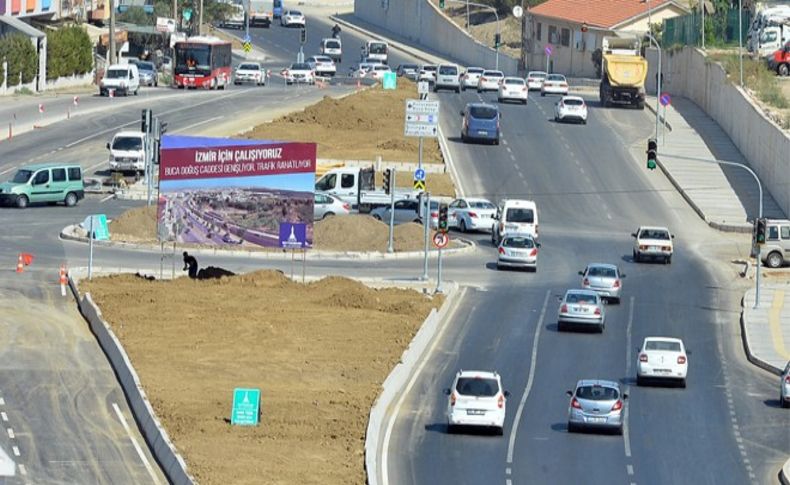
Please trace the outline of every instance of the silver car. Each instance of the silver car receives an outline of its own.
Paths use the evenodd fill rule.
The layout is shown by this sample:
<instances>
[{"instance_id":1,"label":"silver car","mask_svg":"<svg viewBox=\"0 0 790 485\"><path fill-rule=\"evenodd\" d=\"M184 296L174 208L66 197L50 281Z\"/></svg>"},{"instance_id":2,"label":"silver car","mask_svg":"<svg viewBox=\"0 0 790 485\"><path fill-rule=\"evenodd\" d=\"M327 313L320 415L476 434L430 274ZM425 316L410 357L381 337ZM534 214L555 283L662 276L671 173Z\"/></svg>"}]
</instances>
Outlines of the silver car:
<instances>
[{"instance_id":1,"label":"silver car","mask_svg":"<svg viewBox=\"0 0 790 485\"><path fill-rule=\"evenodd\" d=\"M348 215L350 212L350 204L339 199L331 195L325 194L314 194L314 220L321 220L336 215Z\"/></svg>"},{"instance_id":2,"label":"silver car","mask_svg":"<svg viewBox=\"0 0 790 485\"><path fill-rule=\"evenodd\" d=\"M624 401L628 398L627 394L621 392L620 386L617 382L605 380L580 380L573 391L569 390L567 394L571 398L568 410L568 431L573 432L583 428L610 430L622 435L623 427L623 421Z\"/></svg>"},{"instance_id":3,"label":"silver car","mask_svg":"<svg viewBox=\"0 0 790 485\"><path fill-rule=\"evenodd\" d=\"M620 273L619 269L616 265L600 263L591 263L583 271L579 271L579 275L583 276L581 288L594 291L603 298L615 303L619 303L621 297L622 283L621 279L627 275Z\"/></svg>"},{"instance_id":4,"label":"silver car","mask_svg":"<svg viewBox=\"0 0 790 485\"><path fill-rule=\"evenodd\" d=\"M603 333L605 326L605 311L603 301L595 291L587 290L568 290L562 299L558 314L558 330L562 331L571 326L576 326L580 328L591 328Z\"/></svg>"},{"instance_id":5,"label":"silver car","mask_svg":"<svg viewBox=\"0 0 790 485\"><path fill-rule=\"evenodd\" d=\"M415 199L397 200L394 205L394 223L397 224L412 222L421 223L419 202ZM388 205L375 208L370 213L374 218L383 222L389 224L391 216L391 207Z\"/></svg>"},{"instance_id":6,"label":"silver car","mask_svg":"<svg viewBox=\"0 0 790 485\"><path fill-rule=\"evenodd\" d=\"M533 238L530 234L521 234L515 233L506 235L502 240L498 248L497 269L509 267L512 268L525 268L535 272L537 271L537 263L539 243L535 242Z\"/></svg>"},{"instance_id":7,"label":"silver car","mask_svg":"<svg viewBox=\"0 0 790 485\"><path fill-rule=\"evenodd\" d=\"M783 408L790 407L790 362L789 360L781 377L780 392L780 403Z\"/></svg>"}]
</instances>

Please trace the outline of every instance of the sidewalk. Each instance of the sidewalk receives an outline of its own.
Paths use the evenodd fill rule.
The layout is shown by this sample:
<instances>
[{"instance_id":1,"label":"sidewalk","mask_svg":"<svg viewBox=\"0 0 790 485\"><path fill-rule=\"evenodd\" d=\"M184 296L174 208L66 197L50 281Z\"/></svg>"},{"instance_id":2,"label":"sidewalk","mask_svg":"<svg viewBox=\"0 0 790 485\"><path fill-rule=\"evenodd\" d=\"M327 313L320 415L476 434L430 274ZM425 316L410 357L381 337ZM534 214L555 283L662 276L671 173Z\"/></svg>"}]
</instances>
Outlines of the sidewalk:
<instances>
[{"instance_id":1,"label":"sidewalk","mask_svg":"<svg viewBox=\"0 0 790 485\"><path fill-rule=\"evenodd\" d=\"M744 342L749 360L759 366L778 375L783 371L785 366L790 359L790 284L763 284L761 287L759 308L754 309L755 295L754 289L747 291L743 300L742 326Z\"/></svg>"},{"instance_id":2,"label":"sidewalk","mask_svg":"<svg viewBox=\"0 0 790 485\"><path fill-rule=\"evenodd\" d=\"M666 127L664 135L659 130L659 165L679 191L701 217L711 226L724 231L741 232L751 232L753 225L749 222L758 216L758 188L752 176L741 168L678 159L663 154L668 154L707 159L716 159L749 164L720 126L692 101L677 96L666 109ZM784 214L769 193L764 191L763 216L771 218L785 218ZM655 113L656 97L648 96L645 102L651 112ZM664 119L664 107L660 117Z\"/></svg>"}]
</instances>

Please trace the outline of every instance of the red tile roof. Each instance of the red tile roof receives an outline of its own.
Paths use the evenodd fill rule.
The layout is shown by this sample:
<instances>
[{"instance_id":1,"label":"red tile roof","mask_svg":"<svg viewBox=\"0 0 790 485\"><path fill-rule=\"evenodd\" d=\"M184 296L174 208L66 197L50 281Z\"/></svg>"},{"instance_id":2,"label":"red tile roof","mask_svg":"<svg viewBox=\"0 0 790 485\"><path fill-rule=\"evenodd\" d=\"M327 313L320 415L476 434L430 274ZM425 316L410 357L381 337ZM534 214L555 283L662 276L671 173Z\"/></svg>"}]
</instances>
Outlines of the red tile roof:
<instances>
[{"instance_id":1,"label":"red tile roof","mask_svg":"<svg viewBox=\"0 0 790 485\"><path fill-rule=\"evenodd\" d=\"M639 0L550 0L530 9L530 14L555 18L578 23L586 22L590 26L605 28L609 28L642 14L646 14L648 10L648 4L652 10L671 2L668 0L651 0L647 1Z\"/></svg>"}]
</instances>

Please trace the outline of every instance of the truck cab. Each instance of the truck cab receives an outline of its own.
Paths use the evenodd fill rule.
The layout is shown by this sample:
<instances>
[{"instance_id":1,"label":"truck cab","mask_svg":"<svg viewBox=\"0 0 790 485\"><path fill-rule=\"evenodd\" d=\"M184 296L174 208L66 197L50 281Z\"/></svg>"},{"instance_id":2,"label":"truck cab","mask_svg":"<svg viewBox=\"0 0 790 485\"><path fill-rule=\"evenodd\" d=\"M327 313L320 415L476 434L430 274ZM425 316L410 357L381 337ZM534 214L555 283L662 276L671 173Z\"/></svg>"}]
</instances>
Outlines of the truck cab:
<instances>
[{"instance_id":1,"label":"truck cab","mask_svg":"<svg viewBox=\"0 0 790 485\"><path fill-rule=\"evenodd\" d=\"M786 76L790 76L790 40L788 40L781 49L775 51L769 61L770 67L777 72L778 75L786 77Z\"/></svg>"}]
</instances>

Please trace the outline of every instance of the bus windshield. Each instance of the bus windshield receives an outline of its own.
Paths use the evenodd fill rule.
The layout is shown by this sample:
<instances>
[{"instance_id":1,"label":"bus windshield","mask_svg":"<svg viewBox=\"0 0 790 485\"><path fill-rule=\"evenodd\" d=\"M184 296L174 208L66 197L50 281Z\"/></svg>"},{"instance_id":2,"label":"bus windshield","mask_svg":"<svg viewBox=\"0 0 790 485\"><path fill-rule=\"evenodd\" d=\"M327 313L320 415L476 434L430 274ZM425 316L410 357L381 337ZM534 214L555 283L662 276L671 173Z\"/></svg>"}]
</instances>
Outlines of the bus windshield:
<instances>
[{"instance_id":1,"label":"bus windshield","mask_svg":"<svg viewBox=\"0 0 790 485\"><path fill-rule=\"evenodd\" d=\"M193 72L199 73L202 72L207 73L211 71L210 52L209 46L205 45L176 45L176 64L175 68L176 74L181 74Z\"/></svg>"},{"instance_id":2,"label":"bus windshield","mask_svg":"<svg viewBox=\"0 0 790 485\"><path fill-rule=\"evenodd\" d=\"M387 45L383 43L375 43L375 42L370 44L369 51L372 54L386 54L387 52Z\"/></svg>"}]
</instances>

